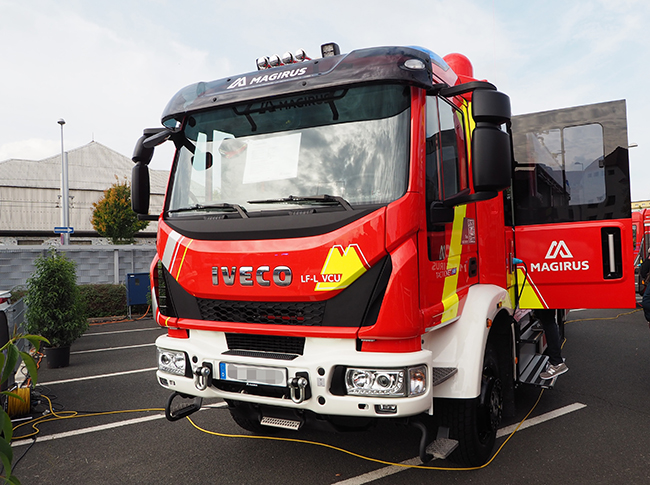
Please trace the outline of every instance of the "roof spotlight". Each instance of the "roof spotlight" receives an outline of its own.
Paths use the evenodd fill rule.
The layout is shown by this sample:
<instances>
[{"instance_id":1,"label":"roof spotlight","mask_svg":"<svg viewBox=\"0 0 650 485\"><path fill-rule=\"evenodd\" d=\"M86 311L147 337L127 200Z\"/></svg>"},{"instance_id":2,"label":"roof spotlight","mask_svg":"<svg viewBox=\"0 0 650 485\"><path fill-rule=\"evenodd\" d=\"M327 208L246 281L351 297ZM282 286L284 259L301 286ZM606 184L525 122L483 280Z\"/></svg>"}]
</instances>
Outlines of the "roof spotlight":
<instances>
[{"instance_id":1,"label":"roof spotlight","mask_svg":"<svg viewBox=\"0 0 650 485\"><path fill-rule=\"evenodd\" d=\"M277 55L273 55L269 57L269 61L270 67L277 67L281 65L283 65L281 60L279 56Z\"/></svg>"},{"instance_id":2,"label":"roof spotlight","mask_svg":"<svg viewBox=\"0 0 650 485\"><path fill-rule=\"evenodd\" d=\"M340 49L337 43L328 43L326 44L321 45L321 53L323 58L335 56L340 54Z\"/></svg>"},{"instance_id":3,"label":"roof spotlight","mask_svg":"<svg viewBox=\"0 0 650 485\"><path fill-rule=\"evenodd\" d=\"M294 56L291 52L288 51L283 54L281 59L283 64L292 64L296 62L296 60Z\"/></svg>"},{"instance_id":4,"label":"roof spotlight","mask_svg":"<svg viewBox=\"0 0 650 485\"><path fill-rule=\"evenodd\" d=\"M261 57L256 60L257 68L258 70L262 70L267 69L270 67L269 59L266 57Z\"/></svg>"},{"instance_id":5,"label":"roof spotlight","mask_svg":"<svg viewBox=\"0 0 650 485\"><path fill-rule=\"evenodd\" d=\"M307 61L311 60L307 55L305 50L301 48L296 51L296 52L294 56L297 62L300 62Z\"/></svg>"}]
</instances>

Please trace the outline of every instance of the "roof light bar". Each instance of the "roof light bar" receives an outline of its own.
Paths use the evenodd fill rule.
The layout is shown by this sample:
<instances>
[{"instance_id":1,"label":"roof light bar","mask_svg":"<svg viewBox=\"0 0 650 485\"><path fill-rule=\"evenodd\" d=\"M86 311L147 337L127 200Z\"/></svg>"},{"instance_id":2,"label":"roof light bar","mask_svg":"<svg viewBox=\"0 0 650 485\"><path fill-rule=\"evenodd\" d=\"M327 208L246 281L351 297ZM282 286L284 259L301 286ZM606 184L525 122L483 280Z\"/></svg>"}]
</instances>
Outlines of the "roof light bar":
<instances>
[{"instance_id":1,"label":"roof light bar","mask_svg":"<svg viewBox=\"0 0 650 485\"><path fill-rule=\"evenodd\" d=\"M261 57L256 60L257 69L262 70L300 62L310 61L312 59L306 55L305 49L299 49L294 53L287 51L282 56L274 55L267 57Z\"/></svg>"}]
</instances>

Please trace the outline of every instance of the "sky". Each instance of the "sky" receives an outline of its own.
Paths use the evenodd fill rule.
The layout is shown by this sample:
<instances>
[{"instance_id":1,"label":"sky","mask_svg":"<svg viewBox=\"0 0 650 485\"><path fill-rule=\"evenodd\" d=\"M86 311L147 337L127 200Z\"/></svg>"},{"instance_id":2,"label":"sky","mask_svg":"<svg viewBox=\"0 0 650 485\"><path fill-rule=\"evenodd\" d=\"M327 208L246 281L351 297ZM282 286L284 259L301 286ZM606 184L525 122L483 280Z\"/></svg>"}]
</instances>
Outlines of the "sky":
<instances>
[{"instance_id":1,"label":"sky","mask_svg":"<svg viewBox=\"0 0 650 485\"><path fill-rule=\"evenodd\" d=\"M38 160L61 153L61 117L66 121L63 130L65 151L82 146L93 140L129 157L144 128L160 126L160 114L173 95L186 85L255 71L255 58L304 48L311 57L319 57L321 43L337 42L343 52L380 45L420 45L442 56L456 51L470 57L476 78L488 80L511 97L513 115L615 100L626 99L629 143L639 145L629 150L633 201L650 200L650 140L643 135L650 127L650 94L646 86L650 77L650 41L646 32L650 24L649 0L400 0L344 1L274 0L112 0L108 2L77 0L0 0L0 161L12 158ZM169 169L172 155L171 143L157 149L151 168Z\"/></svg>"}]
</instances>

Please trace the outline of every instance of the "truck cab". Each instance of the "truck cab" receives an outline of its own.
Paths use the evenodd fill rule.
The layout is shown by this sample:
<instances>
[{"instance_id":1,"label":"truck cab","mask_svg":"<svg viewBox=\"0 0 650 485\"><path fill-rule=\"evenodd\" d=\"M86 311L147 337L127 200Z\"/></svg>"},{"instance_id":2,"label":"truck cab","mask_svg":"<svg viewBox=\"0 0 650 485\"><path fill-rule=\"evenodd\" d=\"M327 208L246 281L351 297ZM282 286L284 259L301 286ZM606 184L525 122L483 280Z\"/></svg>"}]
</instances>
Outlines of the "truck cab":
<instances>
[{"instance_id":1,"label":"truck cab","mask_svg":"<svg viewBox=\"0 0 650 485\"><path fill-rule=\"evenodd\" d=\"M341 54L336 44L324 45L322 59L291 55L258 61L258 71L186 87L173 97L162 114L162 128L145 130L134 151L132 205L137 214L158 220L157 256L151 264L152 298L156 321L169 332L158 339L158 383L172 391L166 414L174 421L198 409L202 398L224 398L236 423L258 433L273 427L294 429L326 423L335 428L392 420L419 423L433 418L455 461L478 466L489 459L502 413L512 411L515 385L540 381L544 343L530 309L606 305L628 291L633 302L632 250L626 151L627 141L621 139L621 110L605 109L597 123L602 129L602 156L591 152L569 158L565 147L581 137L570 131L579 118L511 117L509 98L490 83L474 79L470 61L458 54L443 58L420 47L377 47ZM148 165L155 146L170 139L177 148L161 215L148 215ZM419 455L426 461L427 427L418 424L424 435ZM566 298L567 289L591 289L577 299ZM591 193L586 179L596 180L601 193Z\"/></svg>"}]
</instances>

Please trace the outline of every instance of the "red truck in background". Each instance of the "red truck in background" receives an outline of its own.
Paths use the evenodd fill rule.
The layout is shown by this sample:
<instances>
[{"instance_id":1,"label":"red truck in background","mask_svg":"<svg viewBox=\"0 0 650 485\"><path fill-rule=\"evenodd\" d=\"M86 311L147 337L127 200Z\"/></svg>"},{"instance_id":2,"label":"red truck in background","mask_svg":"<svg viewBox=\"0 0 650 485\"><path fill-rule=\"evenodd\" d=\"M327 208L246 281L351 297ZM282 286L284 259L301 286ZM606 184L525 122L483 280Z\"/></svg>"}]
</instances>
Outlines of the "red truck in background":
<instances>
[{"instance_id":1,"label":"red truck in background","mask_svg":"<svg viewBox=\"0 0 650 485\"><path fill-rule=\"evenodd\" d=\"M421 47L376 47L341 54L337 44L325 44L320 59L309 59L303 51L258 60L258 71L186 87L173 97L162 114L162 128L146 129L133 154L132 205L137 214L159 221L157 256L151 265L152 299L156 321L169 331L158 339L158 383L172 391L166 410L169 420L179 419L201 408L201 398L224 398L235 421L246 430L263 433L274 427L297 430L308 425L345 429L366 427L382 419L412 423L422 431L419 450L422 460L447 456L464 465L481 465L489 459L502 415L514 411L514 388L522 384L554 385L538 378L546 363L545 342L531 309L634 307L635 303L625 101L512 117L509 98L488 82L475 79L470 61L457 53L443 58ZM177 147L162 214L150 216L148 166L155 147L168 139ZM559 325L565 312L557 310Z\"/></svg>"}]
</instances>

